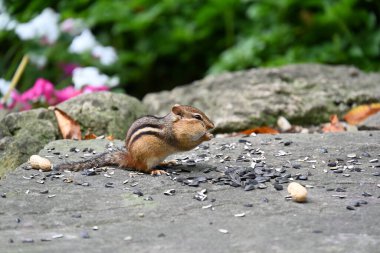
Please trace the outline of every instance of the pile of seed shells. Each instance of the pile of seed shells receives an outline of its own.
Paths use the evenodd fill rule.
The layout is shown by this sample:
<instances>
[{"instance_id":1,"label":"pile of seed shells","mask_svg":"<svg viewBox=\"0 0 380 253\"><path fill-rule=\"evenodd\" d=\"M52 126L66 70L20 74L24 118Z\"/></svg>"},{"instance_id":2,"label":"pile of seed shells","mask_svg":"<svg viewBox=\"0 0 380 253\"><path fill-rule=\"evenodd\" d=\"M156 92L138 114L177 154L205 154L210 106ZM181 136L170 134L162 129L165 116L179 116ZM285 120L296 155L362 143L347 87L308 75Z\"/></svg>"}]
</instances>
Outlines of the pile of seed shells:
<instances>
[{"instance_id":1,"label":"pile of seed shells","mask_svg":"<svg viewBox=\"0 0 380 253\"><path fill-rule=\"evenodd\" d=\"M370 164L370 168L374 169L372 175L377 177L380 176L380 164L378 158L373 158L367 151L360 154L351 153L347 154L345 158L338 158L325 161L316 161L309 157L295 160L282 160L279 165L274 166L266 163L266 155L261 147L270 144L270 141L266 142L261 142L259 147L254 146L247 138L241 138L235 143L210 144L217 146L211 150L209 142L202 144L195 149L197 152L191 156L184 156L176 160L178 165L166 168L170 179L190 187L198 187L202 184L206 183L210 183L218 185L228 185L234 187L240 187L245 191L251 191L257 189L265 189L269 186L273 186L275 190L280 191L284 189L284 185L294 180L307 181L312 174L311 171L316 168L316 163L323 164L325 173L332 173L346 177L350 177L352 173L363 172L364 170L362 160L366 159L365 162ZM98 153L91 148L85 148L82 150L76 147L71 147L66 154L56 151L54 147L49 147L47 150L47 158L56 156L60 159L68 158L70 153L75 154L83 159L88 159ZM53 171L36 181L42 184L49 176L51 179L60 178L64 180L69 180L60 172ZM98 175L105 171L104 168L90 168L80 172L86 176L91 176ZM208 166L200 172L201 175L184 176L188 173L193 171L198 164L208 164ZM280 137L273 137L278 144L285 149L293 144L293 141L288 140L284 140ZM276 157L289 157L292 153L280 149L273 154ZM365 201L361 200L347 206L347 210L352 210L357 207L365 204ZM105 152L112 152L120 148L110 142L105 147ZM194 198L201 201L207 200L207 195L201 191L196 194ZM243 151L233 158L230 151L235 149ZM317 151L323 155L329 152L326 148L321 147ZM342 192L346 190L338 188L334 189L327 188L328 191ZM166 195L174 195L176 190L172 189L164 193ZM140 190L135 189L133 193L139 196L144 196ZM105 184L105 188L113 188L114 184L111 182ZM373 196L371 193L364 192L363 197ZM306 168L308 171L299 172L301 168ZM89 182L84 182L82 186L89 186ZM304 166L305 162L308 166Z\"/></svg>"}]
</instances>

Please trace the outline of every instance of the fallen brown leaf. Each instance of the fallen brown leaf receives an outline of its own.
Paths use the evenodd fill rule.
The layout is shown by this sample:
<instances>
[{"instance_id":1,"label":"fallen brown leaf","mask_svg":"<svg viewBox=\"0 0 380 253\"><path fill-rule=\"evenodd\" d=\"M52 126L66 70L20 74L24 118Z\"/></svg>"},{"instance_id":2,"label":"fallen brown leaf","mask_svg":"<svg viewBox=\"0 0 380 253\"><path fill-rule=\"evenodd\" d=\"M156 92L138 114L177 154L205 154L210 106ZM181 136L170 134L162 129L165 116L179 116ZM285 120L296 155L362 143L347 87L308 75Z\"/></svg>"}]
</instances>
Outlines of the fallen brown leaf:
<instances>
[{"instance_id":1,"label":"fallen brown leaf","mask_svg":"<svg viewBox=\"0 0 380 253\"><path fill-rule=\"evenodd\" d=\"M88 140L95 139L98 137L93 133L88 133L84 136L84 140Z\"/></svg>"},{"instance_id":2,"label":"fallen brown leaf","mask_svg":"<svg viewBox=\"0 0 380 253\"><path fill-rule=\"evenodd\" d=\"M258 127L250 129L245 130L240 132L240 134L249 135L253 133L260 134L278 134L279 132L275 129L274 129L270 127L265 126L261 127Z\"/></svg>"},{"instance_id":3,"label":"fallen brown leaf","mask_svg":"<svg viewBox=\"0 0 380 253\"><path fill-rule=\"evenodd\" d=\"M110 135L105 138L110 141L114 141L114 136L112 135Z\"/></svg>"},{"instance_id":4,"label":"fallen brown leaf","mask_svg":"<svg viewBox=\"0 0 380 253\"><path fill-rule=\"evenodd\" d=\"M352 125L356 125L360 123L366 119L368 117L380 111L380 103L371 103L373 104L361 105L356 107L352 109L343 117L346 122Z\"/></svg>"},{"instance_id":5,"label":"fallen brown leaf","mask_svg":"<svg viewBox=\"0 0 380 253\"><path fill-rule=\"evenodd\" d=\"M344 132L345 130L344 126L339 122L338 116L334 114L330 116L330 123L325 124L322 129L322 131L326 133L327 132Z\"/></svg>"},{"instance_id":6,"label":"fallen brown leaf","mask_svg":"<svg viewBox=\"0 0 380 253\"><path fill-rule=\"evenodd\" d=\"M63 139L74 139L81 140L81 132L80 125L65 112L60 109L56 107L50 107L49 109L53 110L55 114L55 116L57 120L59 129L62 135Z\"/></svg>"}]
</instances>

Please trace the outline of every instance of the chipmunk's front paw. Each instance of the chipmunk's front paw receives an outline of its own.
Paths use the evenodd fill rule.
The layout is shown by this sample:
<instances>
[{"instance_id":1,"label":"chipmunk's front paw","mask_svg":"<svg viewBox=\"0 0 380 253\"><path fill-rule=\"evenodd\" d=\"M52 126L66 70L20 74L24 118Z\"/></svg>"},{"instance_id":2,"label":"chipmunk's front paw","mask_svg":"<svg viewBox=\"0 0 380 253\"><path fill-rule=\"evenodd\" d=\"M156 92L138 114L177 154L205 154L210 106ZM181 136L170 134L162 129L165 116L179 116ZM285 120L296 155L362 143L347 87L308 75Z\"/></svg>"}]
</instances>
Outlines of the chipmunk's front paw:
<instances>
[{"instance_id":1,"label":"chipmunk's front paw","mask_svg":"<svg viewBox=\"0 0 380 253\"><path fill-rule=\"evenodd\" d=\"M153 170L149 173L153 176L167 175L168 173L166 171L157 169L158 170Z\"/></svg>"}]
</instances>

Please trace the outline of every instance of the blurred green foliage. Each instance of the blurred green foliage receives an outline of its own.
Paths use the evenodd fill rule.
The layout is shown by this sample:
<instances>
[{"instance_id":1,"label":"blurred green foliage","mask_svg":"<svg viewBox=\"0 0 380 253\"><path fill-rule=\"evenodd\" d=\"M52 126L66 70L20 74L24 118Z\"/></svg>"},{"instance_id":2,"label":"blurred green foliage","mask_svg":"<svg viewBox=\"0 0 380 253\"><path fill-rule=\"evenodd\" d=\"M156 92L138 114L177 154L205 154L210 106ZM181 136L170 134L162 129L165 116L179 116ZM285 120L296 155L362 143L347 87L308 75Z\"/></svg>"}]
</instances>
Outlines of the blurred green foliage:
<instances>
[{"instance_id":1,"label":"blurred green foliage","mask_svg":"<svg viewBox=\"0 0 380 253\"><path fill-rule=\"evenodd\" d=\"M290 63L307 62L318 62L332 64L353 64L365 70L380 70L380 1L376 0L212 0L96 0L56 1L36 0L30 1L8 0L6 4L9 12L21 22L26 22L47 7L51 7L61 14L61 18L82 18L91 29L101 43L115 47L120 56L117 64L107 68L99 66L103 72L120 75L122 88L129 94L140 97L148 92L171 88L201 78L208 73L217 73L229 70L237 70L262 66L276 66ZM54 47L48 56L53 59L46 68L38 71L30 68L26 76L31 79L43 76L56 83L67 84L68 80L58 73L57 66L58 62L76 62L78 55L72 55L67 52L67 44L60 47ZM22 55L27 49L16 36L9 33L0 33L0 72L20 60ZM85 63L89 65L96 65L89 56Z\"/></svg>"}]
</instances>

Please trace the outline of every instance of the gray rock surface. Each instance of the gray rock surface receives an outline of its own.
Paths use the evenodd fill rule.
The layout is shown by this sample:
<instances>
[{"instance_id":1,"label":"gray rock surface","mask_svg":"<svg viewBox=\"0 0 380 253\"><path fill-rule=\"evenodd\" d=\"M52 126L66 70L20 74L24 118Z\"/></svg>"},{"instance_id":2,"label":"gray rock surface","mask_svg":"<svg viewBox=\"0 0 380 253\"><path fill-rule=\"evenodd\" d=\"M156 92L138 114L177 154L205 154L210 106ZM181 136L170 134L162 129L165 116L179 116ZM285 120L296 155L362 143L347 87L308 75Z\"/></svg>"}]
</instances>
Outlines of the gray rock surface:
<instances>
[{"instance_id":1,"label":"gray rock surface","mask_svg":"<svg viewBox=\"0 0 380 253\"><path fill-rule=\"evenodd\" d=\"M173 177L182 178L201 176L212 178L219 177L227 165L250 167L251 161L259 159L274 168L283 168L295 178L297 173L308 175L308 181L298 181L309 186L308 203L300 204L285 200L287 183L282 191L276 191L271 183L266 183L267 188L248 191L226 185L203 183L198 187L190 187L172 180L167 176L152 177L148 175L137 175L125 170L111 168L94 176L86 176L79 172L65 172L55 178L46 173L18 168L0 181L0 240L0 252L168 252L326 252L378 252L380 245L380 227L377 221L380 214L380 177L372 174L380 171L379 162L380 146L380 131L336 134L292 135L264 135L246 138L252 145L240 142L238 138L217 138L197 150L174 156L184 162L175 168L179 173ZM58 141L50 143L45 147L69 156L70 161L84 155L83 149L90 146L100 153L108 143L104 140L90 141ZM247 162L235 160L244 152L261 149L264 155L245 155ZM327 164L338 159L344 169L344 173L334 173L335 169ZM208 198L202 202L192 197L202 189L207 189ZM40 152L55 162L63 161L47 149ZM360 200L368 202L350 211L346 207ZM176 189L174 196L165 196L164 192L170 189ZM196 166L186 166L188 159L196 160ZM68 150L74 146L82 150L78 153L73 153ZM145 195L140 197L132 193L138 189ZM204 169L217 167L216 171L204 173ZM225 229L229 233L223 234L219 229ZM244 212L245 217L234 217ZM104 187L108 183L113 183L110 188ZM144 199L149 196L153 197L152 201ZM281 149L284 155L278 156ZM356 158L359 163L354 166ZM353 159L353 153L358 157Z\"/></svg>"},{"instance_id":2,"label":"gray rock surface","mask_svg":"<svg viewBox=\"0 0 380 253\"><path fill-rule=\"evenodd\" d=\"M42 147L51 141L61 138L59 132L57 122L53 112L46 109L37 109L16 113L11 113L4 116L0 121L0 177L10 170L27 161L30 155L37 153ZM98 135L112 135L116 138L123 139L129 127L134 120L146 114L146 109L144 105L136 99L127 95L105 92L99 92L78 96L56 106L63 110L80 123L82 131L85 132L89 129L94 133Z\"/></svg>"},{"instance_id":3,"label":"gray rock surface","mask_svg":"<svg viewBox=\"0 0 380 253\"><path fill-rule=\"evenodd\" d=\"M364 130L380 130L380 112L379 112L375 114L370 116L359 125L359 129Z\"/></svg>"},{"instance_id":4,"label":"gray rock surface","mask_svg":"<svg viewBox=\"0 0 380 253\"><path fill-rule=\"evenodd\" d=\"M38 152L46 144L58 138L59 134L57 126L53 112L46 109L37 109L21 112L7 114L0 122L0 177L10 170L12 170L24 162L28 160L29 156Z\"/></svg>"},{"instance_id":5,"label":"gray rock surface","mask_svg":"<svg viewBox=\"0 0 380 253\"><path fill-rule=\"evenodd\" d=\"M171 105L176 103L193 105L203 110L213 118L217 126L217 131L236 131L264 124L274 126L278 116L284 116L293 124L316 124L329 121L329 116L334 113L343 114L353 105L380 100L380 73L364 73L353 67L340 66L336 67L316 64L303 64L301 65L291 65L279 68L262 68L223 74L214 76L209 76L204 79L182 87L177 87L172 90L149 94L144 97L143 101L150 109L149 111L163 115Z\"/></svg>"},{"instance_id":6,"label":"gray rock surface","mask_svg":"<svg viewBox=\"0 0 380 253\"><path fill-rule=\"evenodd\" d=\"M83 130L91 129L96 135L113 135L115 138L124 139L129 126L138 118L147 114L146 108L140 101L133 97L124 94L107 92L98 92L96 93L86 94L75 97L60 104L57 107L65 111L81 125Z\"/></svg>"}]
</instances>

